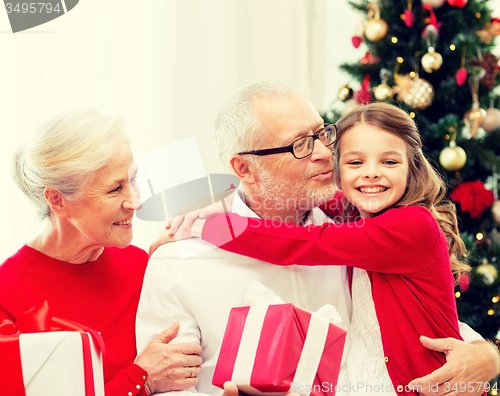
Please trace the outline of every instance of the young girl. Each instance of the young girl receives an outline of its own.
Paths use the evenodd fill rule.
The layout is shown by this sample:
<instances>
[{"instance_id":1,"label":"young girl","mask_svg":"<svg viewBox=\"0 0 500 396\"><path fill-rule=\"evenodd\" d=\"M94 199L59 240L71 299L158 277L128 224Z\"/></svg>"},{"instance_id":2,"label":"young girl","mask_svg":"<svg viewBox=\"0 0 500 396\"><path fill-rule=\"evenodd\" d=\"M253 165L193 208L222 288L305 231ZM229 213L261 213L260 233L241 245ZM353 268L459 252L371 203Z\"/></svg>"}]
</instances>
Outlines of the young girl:
<instances>
[{"instance_id":1,"label":"young girl","mask_svg":"<svg viewBox=\"0 0 500 396\"><path fill-rule=\"evenodd\" d=\"M335 181L342 192L321 209L338 220L340 214L345 223L303 227L253 218L242 218L235 214L218 214L210 216L204 224L201 237L229 251L281 265L344 265L353 267L352 278L353 311L351 325L351 348L346 366L341 372L338 384L364 384L364 388L356 387L356 394L374 394L376 385L386 393L388 384L400 394L414 394L407 385L411 380L428 374L446 363L445 355L423 347L418 339L422 335L433 338L453 337L460 339L454 292L454 274L458 276L469 269L460 259L466 252L459 234L453 206L445 199L446 185L423 154L421 141L416 125L406 112L390 104L374 103L356 109L341 119L337 125L337 135L333 148L335 156ZM231 234L238 236L231 240ZM232 230L227 227L229 220Z\"/></svg>"}]
</instances>

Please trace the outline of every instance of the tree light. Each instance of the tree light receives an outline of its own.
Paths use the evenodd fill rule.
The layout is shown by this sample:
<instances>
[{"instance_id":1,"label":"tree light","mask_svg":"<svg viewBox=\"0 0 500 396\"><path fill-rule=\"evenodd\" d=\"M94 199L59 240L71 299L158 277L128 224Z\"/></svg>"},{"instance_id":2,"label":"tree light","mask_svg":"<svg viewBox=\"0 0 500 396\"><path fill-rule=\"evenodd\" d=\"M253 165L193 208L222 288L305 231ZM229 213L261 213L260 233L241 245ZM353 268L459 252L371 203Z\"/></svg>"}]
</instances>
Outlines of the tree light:
<instances>
[{"instance_id":1,"label":"tree light","mask_svg":"<svg viewBox=\"0 0 500 396\"><path fill-rule=\"evenodd\" d=\"M456 49L455 45L453 44L450 45L450 50L453 51Z\"/></svg>"},{"instance_id":2,"label":"tree light","mask_svg":"<svg viewBox=\"0 0 500 396\"><path fill-rule=\"evenodd\" d=\"M500 300L499 296L496 296L492 298L492 302L495 303L496 303Z\"/></svg>"},{"instance_id":3,"label":"tree light","mask_svg":"<svg viewBox=\"0 0 500 396\"><path fill-rule=\"evenodd\" d=\"M401 64L402 62L403 64L404 59L401 57L397 57L397 62Z\"/></svg>"},{"instance_id":4,"label":"tree light","mask_svg":"<svg viewBox=\"0 0 500 396\"><path fill-rule=\"evenodd\" d=\"M394 43L394 44L398 42L398 41L397 37L393 36L391 39L392 43Z\"/></svg>"},{"instance_id":5,"label":"tree light","mask_svg":"<svg viewBox=\"0 0 500 396\"><path fill-rule=\"evenodd\" d=\"M487 314L488 312L488 315L492 316L494 314L494 310L493 309L489 309L491 310L488 310Z\"/></svg>"},{"instance_id":6,"label":"tree light","mask_svg":"<svg viewBox=\"0 0 500 396\"><path fill-rule=\"evenodd\" d=\"M481 241L484 237L482 233L477 233L476 235L476 239L480 241L480 239Z\"/></svg>"},{"instance_id":7,"label":"tree light","mask_svg":"<svg viewBox=\"0 0 500 396\"><path fill-rule=\"evenodd\" d=\"M457 299L460 298L461 294L458 290L455 294L455 296Z\"/></svg>"}]
</instances>

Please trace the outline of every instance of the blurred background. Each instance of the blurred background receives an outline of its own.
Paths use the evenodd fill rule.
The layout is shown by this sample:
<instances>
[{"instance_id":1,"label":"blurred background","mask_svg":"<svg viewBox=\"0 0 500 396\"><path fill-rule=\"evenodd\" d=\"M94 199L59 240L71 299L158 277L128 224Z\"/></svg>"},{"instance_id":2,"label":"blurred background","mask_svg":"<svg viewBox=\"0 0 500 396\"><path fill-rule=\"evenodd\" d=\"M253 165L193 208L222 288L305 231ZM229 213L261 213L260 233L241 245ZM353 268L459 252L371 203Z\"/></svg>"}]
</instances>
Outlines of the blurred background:
<instances>
[{"instance_id":1,"label":"blurred background","mask_svg":"<svg viewBox=\"0 0 500 396\"><path fill-rule=\"evenodd\" d=\"M426 150L446 174L459 209L465 239L473 253L471 258L474 271L457 289L457 300L462 318L492 339L497 339L500 320L498 305L500 291L497 228L500 223L500 205L497 194L500 147L500 112L498 64L500 49L494 42L500 30L500 1L472 0L360 0L352 3L342 0L121 0L82 0L67 14L45 24L13 34L4 7L0 5L0 47L3 55L0 64L0 116L2 185L1 202L5 220L0 235L0 262L34 237L44 225L36 219L34 210L9 177L11 157L16 147L27 139L41 122L65 110L86 107L94 108L107 115L121 115L131 138L134 157L141 158L155 149L188 137L195 137L206 174L223 173L212 138L213 121L221 105L236 88L256 80L275 80L292 86L308 97L327 120L334 122L353 105L364 101L383 100L399 103L414 115L426 142ZM133 244L146 249L165 223L135 219ZM430 83L432 92L419 94L414 86L426 88ZM466 210L461 201L472 202L473 210ZM465 182L481 182L471 187ZM491 84L485 87L485 77Z\"/></svg>"}]
</instances>

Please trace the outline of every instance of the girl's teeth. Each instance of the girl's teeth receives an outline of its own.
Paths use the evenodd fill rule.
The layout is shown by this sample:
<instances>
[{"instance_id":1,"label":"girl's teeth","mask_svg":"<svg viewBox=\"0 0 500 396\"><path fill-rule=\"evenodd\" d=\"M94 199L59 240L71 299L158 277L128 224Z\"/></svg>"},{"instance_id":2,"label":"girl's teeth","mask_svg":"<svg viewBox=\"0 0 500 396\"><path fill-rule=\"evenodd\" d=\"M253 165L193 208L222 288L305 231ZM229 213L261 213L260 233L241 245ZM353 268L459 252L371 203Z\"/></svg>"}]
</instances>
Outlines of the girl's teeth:
<instances>
[{"instance_id":1,"label":"girl's teeth","mask_svg":"<svg viewBox=\"0 0 500 396\"><path fill-rule=\"evenodd\" d=\"M386 188L381 186L377 186L379 187L361 187L360 190L361 192L366 193L377 193L382 192L386 190Z\"/></svg>"}]
</instances>

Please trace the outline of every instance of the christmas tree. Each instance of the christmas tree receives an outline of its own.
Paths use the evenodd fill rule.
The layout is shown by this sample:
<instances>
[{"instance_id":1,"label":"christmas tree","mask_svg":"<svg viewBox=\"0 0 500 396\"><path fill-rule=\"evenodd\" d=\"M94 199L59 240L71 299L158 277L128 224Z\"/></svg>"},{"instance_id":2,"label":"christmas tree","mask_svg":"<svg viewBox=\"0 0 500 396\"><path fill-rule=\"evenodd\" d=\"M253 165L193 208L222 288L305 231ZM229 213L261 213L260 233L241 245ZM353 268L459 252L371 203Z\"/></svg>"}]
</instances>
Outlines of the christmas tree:
<instances>
[{"instance_id":1,"label":"christmas tree","mask_svg":"<svg viewBox=\"0 0 500 396\"><path fill-rule=\"evenodd\" d=\"M354 93L350 87L351 80L338 91L339 102L324 115L326 121L334 123L356 105L378 100L392 102L405 109L415 119L423 139L426 153L439 171L446 175L449 185L449 197L456 203L461 233L469 252L468 264L473 268L469 276L463 276L456 288L456 300L460 320L467 323L486 338L500 344L500 281L498 277L500 262L500 204L498 198L498 184L500 167L500 79L498 59L491 53L495 39L500 33L500 18L494 18L486 0L363 0L349 3L360 12L360 24L353 34L352 43L356 48L364 41L368 50L357 63L340 66L362 87Z\"/></svg>"}]
</instances>

